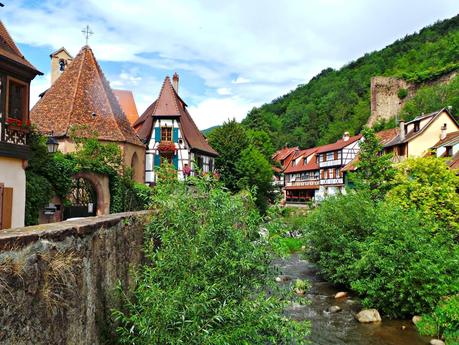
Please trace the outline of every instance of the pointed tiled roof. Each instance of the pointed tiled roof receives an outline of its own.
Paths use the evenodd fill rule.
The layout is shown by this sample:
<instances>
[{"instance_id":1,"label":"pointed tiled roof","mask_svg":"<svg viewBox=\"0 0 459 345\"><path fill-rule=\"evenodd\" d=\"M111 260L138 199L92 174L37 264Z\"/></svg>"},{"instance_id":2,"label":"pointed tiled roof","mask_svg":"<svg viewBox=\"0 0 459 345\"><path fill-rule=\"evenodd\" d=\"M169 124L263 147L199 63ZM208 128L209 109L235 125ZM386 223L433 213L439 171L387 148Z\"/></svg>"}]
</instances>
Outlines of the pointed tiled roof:
<instances>
[{"instance_id":1,"label":"pointed tiled roof","mask_svg":"<svg viewBox=\"0 0 459 345\"><path fill-rule=\"evenodd\" d=\"M136 105L133 94L130 90L115 90L114 88L113 92L115 95L122 109L131 125L132 125L136 122L139 117Z\"/></svg>"},{"instance_id":2,"label":"pointed tiled roof","mask_svg":"<svg viewBox=\"0 0 459 345\"><path fill-rule=\"evenodd\" d=\"M102 140L131 143L137 145L143 145L128 121L106 79L89 46L84 46L69 66L48 90L31 111L31 121L43 132L53 132L56 137L68 136L70 128L74 125L86 125L98 133L98 138Z\"/></svg>"},{"instance_id":3,"label":"pointed tiled roof","mask_svg":"<svg viewBox=\"0 0 459 345\"><path fill-rule=\"evenodd\" d=\"M0 19L0 56L4 57L32 70L37 74L41 75L43 74L34 67L24 56L20 51L13 40L6 28Z\"/></svg>"},{"instance_id":4,"label":"pointed tiled roof","mask_svg":"<svg viewBox=\"0 0 459 345\"><path fill-rule=\"evenodd\" d=\"M152 132L153 118L162 117L177 117L180 121L181 132L187 142L192 150L196 150L214 156L219 155L209 144L197 127L187 109L187 105L179 96L173 87L169 77L167 76L164 81L158 99L149 106L138 120L133 125L141 139L145 141L149 140Z\"/></svg>"}]
</instances>

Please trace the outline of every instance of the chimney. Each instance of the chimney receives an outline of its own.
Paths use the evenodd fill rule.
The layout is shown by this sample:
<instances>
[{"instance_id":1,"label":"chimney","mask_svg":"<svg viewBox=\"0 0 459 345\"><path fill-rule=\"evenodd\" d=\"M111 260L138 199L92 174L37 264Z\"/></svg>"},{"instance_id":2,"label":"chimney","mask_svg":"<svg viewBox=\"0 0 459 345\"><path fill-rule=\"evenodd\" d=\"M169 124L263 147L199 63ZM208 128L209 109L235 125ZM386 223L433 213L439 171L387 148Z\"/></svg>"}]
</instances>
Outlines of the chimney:
<instances>
[{"instance_id":1,"label":"chimney","mask_svg":"<svg viewBox=\"0 0 459 345\"><path fill-rule=\"evenodd\" d=\"M401 141L405 140L405 121L401 119L399 122L400 139Z\"/></svg>"},{"instance_id":2,"label":"chimney","mask_svg":"<svg viewBox=\"0 0 459 345\"><path fill-rule=\"evenodd\" d=\"M346 131L347 132L344 132L343 136L342 140L343 138L343 141L348 141L350 137L350 133Z\"/></svg>"},{"instance_id":3,"label":"chimney","mask_svg":"<svg viewBox=\"0 0 459 345\"><path fill-rule=\"evenodd\" d=\"M179 90L179 75L175 72L173 76L173 86L177 94L178 94Z\"/></svg>"},{"instance_id":4,"label":"chimney","mask_svg":"<svg viewBox=\"0 0 459 345\"><path fill-rule=\"evenodd\" d=\"M445 139L447 134L446 132L447 128L447 124L445 122L441 128L441 132L440 139L443 140Z\"/></svg>"}]
</instances>

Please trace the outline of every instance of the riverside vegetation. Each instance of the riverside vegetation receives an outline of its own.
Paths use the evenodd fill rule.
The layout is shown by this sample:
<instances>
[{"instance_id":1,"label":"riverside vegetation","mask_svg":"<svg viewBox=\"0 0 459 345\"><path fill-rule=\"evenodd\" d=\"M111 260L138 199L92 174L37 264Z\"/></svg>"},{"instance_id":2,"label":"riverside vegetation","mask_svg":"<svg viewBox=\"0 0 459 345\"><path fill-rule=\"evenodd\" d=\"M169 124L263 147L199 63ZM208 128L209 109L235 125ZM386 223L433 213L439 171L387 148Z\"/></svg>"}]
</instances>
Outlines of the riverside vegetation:
<instances>
[{"instance_id":1,"label":"riverside vegetation","mask_svg":"<svg viewBox=\"0 0 459 345\"><path fill-rule=\"evenodd\" d=\"M445 338L448 345L459 344L459 305L458 301L459 285L459 196L457 192L459 185L459 178L454 171L448 169L443 159L432 157L409 159L392 168L386 155L377 156L381 148L372 130L364 130L365 139L361 148L361 161L353 179L356 187L346 195L330 198L324 201L305 218L304 239L308 246L307 252L310 260L318 264L326 278L332 283L352 289L361 296L364 306L379 309L385 315L392 318L403 318L424 313L418 327L422 334ZM371 165L365 158L372 157Z\"/></svg>"},{"instance_id":2,"label":"riverside vegetation","mask_svg":"<svg viewBox=\"0 0 459 345\"><path fill-rule=\"evenodd\" d=\"M136 288L132 295L126 294L123 308L112 311L117 324L118 343L126 344L304 344L309 331L308 323L288 320L282 313L291 298L291 292L287 295L276 287L271 266L272 256L269 243L262 240L259 231L262 220L250 193L242 192L232 195L216 181L208 177L198 179L190 178L186 184L175 180L176 173L161 168L159 183L155 188L152 205L156 213L146 230L144 250L147 261L135 274Z\"/></svg>"}]
</instances>

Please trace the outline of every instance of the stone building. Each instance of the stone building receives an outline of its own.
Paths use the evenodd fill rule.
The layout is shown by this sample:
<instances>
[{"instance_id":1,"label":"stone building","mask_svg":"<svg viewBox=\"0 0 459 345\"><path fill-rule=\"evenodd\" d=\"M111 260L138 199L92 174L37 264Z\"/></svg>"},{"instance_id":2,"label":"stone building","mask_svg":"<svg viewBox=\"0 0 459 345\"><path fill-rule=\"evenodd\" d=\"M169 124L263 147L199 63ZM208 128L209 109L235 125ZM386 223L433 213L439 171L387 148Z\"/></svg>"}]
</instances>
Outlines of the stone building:
<instances>
[{"instance_id":1,"label":"stone building","mask_svg":"<svg viewBox=\"0 0 459 345\"><path fill-rule=\"evenodd\" d=\"M15 227L20 227L24 225L26 189L26 180L25 169L29 155L29 149L27 145L27 137L29 122L29 112L30 82L38 75L43 75L23 56L1 21L0 22L0 229Z\"/></svg>"},{"instance_id":2,"label":"stone building","mask_svg":"<svg viewBox=\"0 0 459 345\"><path fill-rule=\"evenodd\" d=\"M187 105L178 94L178 87L179 79L178 75L174 73L174 87L169 77L165 77L158 99L149 106L133 126L142 140L147 143L145 179L146 183L152 184L156 182L155 169L166 161L172 164L177 169L178 179L184 179L187 174L196 174L196 169L203 173L213 172L215 167L214 160L218 153L208 144L206 139L196 126L187 109Z\"/></svg>"},{"instance_id":3,"label":"stone building","mask_svg":"<svg viewBox=\"0 0 459 345\"><path fill-rule=\"evenodd\" d=\"M75 145L70 137L72 126L86 126L97 134L97 138L103 142L114 142L122 149L124 165L133 169L135 179L139 182L144 182L144 165L145 147L131 126L89 46L84 46L72 62L67 64L61 74L44 94L31 111L31 120L43 134L55 136L59 143L59 150L64 153L75 151Z\"/></svg>"}]
</instances>

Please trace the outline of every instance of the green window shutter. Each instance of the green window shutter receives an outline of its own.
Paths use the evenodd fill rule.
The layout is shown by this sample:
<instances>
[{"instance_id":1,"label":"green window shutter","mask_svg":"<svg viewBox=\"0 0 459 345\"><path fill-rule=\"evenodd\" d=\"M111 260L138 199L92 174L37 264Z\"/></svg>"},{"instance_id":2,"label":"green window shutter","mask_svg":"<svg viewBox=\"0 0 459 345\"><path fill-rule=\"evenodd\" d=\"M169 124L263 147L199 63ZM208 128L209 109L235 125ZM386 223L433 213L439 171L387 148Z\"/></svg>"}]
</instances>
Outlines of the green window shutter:
<instances>
[{"instance_id":1,"label":"green window shutter","mask_svg":"<svg viewBox=\"0 0 459 345\"><path fill-rule=\"evenodd\" d=\"M158 154L154 155L154 165L155 167L159 167L160 165L160 156L161 155Z\"/></svg>"},{"instance_id":2,"label":"green window shutter","mask_svg":"<svg viewBox=\"0 0 459 345\"><path fill-rule=\"evenodd\" d=\"M173 157L172 162L174 167L178 170L178 154L175 154Z\"/></svg>"},{"instance_id":3,"label":"green window shutter","mask_svg":"<svg viewBox=\"0 0 459 345\"><path fill-rule=\"evenodd\" d=\"M178 128L173 128L173 142L176 143L178 142Z\"/></svg>"},{"instance_id":4,"label":"green window shutter","mask_svg":"<svg viewBox=\"0 0 459 345\"><path fill-rule=\"evenodd\" d=\"M155 127L155 142L160 142L161 137L160 128L161 127Z\"/></svg>"}]
</instances>

